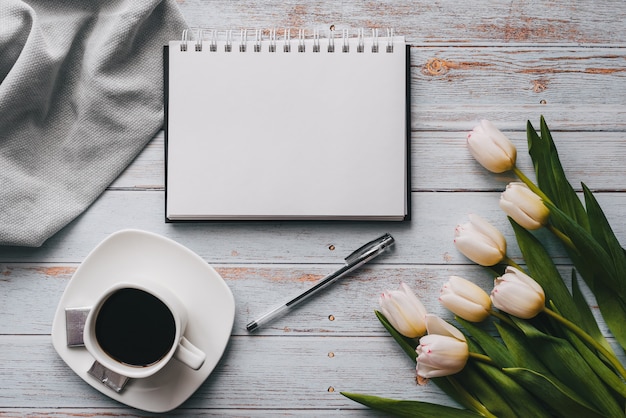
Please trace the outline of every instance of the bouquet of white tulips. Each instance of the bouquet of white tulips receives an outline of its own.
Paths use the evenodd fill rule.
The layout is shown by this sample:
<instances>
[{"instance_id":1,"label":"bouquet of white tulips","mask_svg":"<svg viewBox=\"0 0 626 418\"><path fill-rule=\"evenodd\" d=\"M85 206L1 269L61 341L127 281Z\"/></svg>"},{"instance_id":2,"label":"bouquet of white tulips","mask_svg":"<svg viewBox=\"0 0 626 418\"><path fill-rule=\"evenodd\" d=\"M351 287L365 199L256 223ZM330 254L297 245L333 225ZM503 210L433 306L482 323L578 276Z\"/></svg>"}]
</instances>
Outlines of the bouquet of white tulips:
<instances>
[{"instance_id":1,"label":"bouquet of white tulips","mask_svg":"<svg viewBox=\"0 0 626 418\"><path fill-rule=\"evenodd\" d=\"M397 290L383 292L376 315L400 346L415 362L419 382L431 380L466 409L416 401L403 401L352 393L342 393L347 397L370 407L402 416L419 417L477 416L496 417L624 417L626 402L626 370L603 335L580 289L578 276L582 278L593 293L605 322L622 350L626 350L626 252L620 245L599 205L590 190L583 183L584 205L566 178L547 124L542 116L539 134L528 121L527 128L528 145L537 180L536 185L516 167L516 147L490 121L482 121L468 136L467 145L474 158L487 169L496 173L511 170L521 181L509 184L501 195L500 206L509 218L525 263L523 268L507 256L507 245L504 236L486 220L477 215L470 215L469 222L456 227L454 243L458 250L475 263L487 267L495 278L490 294L464 278L453 276L443 285L439 299L442 305L454 313L458 328L436 316L428 314L422 303L405 283ZM571 273L571 293L542 243L531 231L546 227L562 242L575 268ZM475 323L492 320L494 331Z\"/></svg>"}]
</instances>

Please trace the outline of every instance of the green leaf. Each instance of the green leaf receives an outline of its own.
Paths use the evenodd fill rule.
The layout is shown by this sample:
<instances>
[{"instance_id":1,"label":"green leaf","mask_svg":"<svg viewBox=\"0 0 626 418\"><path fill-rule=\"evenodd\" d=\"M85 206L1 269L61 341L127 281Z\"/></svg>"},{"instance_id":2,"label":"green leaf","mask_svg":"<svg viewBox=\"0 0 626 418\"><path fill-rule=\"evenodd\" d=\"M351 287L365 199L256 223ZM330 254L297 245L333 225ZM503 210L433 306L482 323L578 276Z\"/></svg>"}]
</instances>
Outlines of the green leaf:
<instances>
[{"instance_id":1,"label":"green leaf","mask_svg":"<svg viewBox=\"0 0 626 418\"><path fill-rule=\"evenodd\" d=\"M477 402L465 388L458 383L454 376L447 376L443 377L439 377L430 379L433 383L449 396L461 405L470 410L480 410L485 407L477 405Z\"/></svg>"},{"instance_id":2,"label":"green leaf","mask_svg":"<svg viewBox=\"0 0 626 418\"><path fill-rule=\"evenodd\" d=\"M463 370L452 377L459 383L460 388L469 392L471 398L475 398L489 412L498 417L504 418L509 417L516 417L515 413L508 401L502 395L498 388L493 381L486 379L483 374L479 372L474 362L468 362ZM468 407L477 412L481 413L481 411L463 402L464 406Z\"/></svg>"},{"instance_id":3,"label":"green leaf","mask_svg":"<svg viewBox=\"0 0 626 418\"><path fill-rule=\"evenodd\" d=\"M596 279L596 275L602 275L599 268L588 262L588 259L584 254L580 254L577 250L566 245L565 247L566 251L574 266L589 288L593 291L596 287L596 282L602 283L602 278Z\"/></svg>"},{"instance_id":4,"label":"green leaf","mask_svg":"<svg viewBox=\"0 0 626 418\"><path fill-rule=\"evenodd\" d=\"M598 304L601 313L609 329L624 351L626 349L626 319L625 315L626 309L626 302L607 287L598 286L595 291L596 300Z\"/></svg>"},{"instance_id":5,"label":"green leaf","mask_svg":"<svg viewBox=\"0 0 626 418\"><path fill-rule=\"evenodd\" d=\"M535 344L539 341L534 341L536 340L560 341L561 338L547 334L536 327L528 320L521 319L513 316L509 316L519 330L528 338L534 340L532 341L526 341L527 348L531 344ZM543 361L543 357L541 357Z\"/></svg>"},{"instance_id":6,"label":"green leaf","mask_svg":"<svg viewBox=\"0 0 626 418\"><path fill-rule=\"evenodd\" d=\"M552 171L551 169L550 150L549 143L543 140L537 133L530 121L527 121L527 138L529 153L532 160L539 187L544 193L552 199L552 197L558 189L555 178L548 174Z\"/></svg>"},{"instance_id":7,"label":"green leaf","mask_svg":"<svg viewBox=\"0 0 626 418\"><path fill-rule=\"evenodd\" d=\"M620 244L599 204L592 193L583 182L582 184L590 225L590 230L592 235L602 247L606 250L613 262L613 267L618 277L623 279L617 282L622 296L626 287L626 254Z\"/></svg>"},{"instance_id":8,"label":"green leaf","mask_svg":"<svg viewBox=\"0 0 626 418\"><path fill-rule=\"evenodd\" d=\"M564 418L576 417L597 418L604 417L598 412L581 399L571 393L567 393L556 383L545 376L535 371L523 368L509 368L502 371L509 375L537 397L545 402L553 413Z\"/></svg>"},{"instance_id":9,"label":"green leaf","mask_svg":"<svg viewBox=\"0 0 626 418\"><path fill-rule=\"evenodd\" d=\"M594 294L600 310L607 325L622 348L626 350L626 299L623 288L623 276L618 273L610 254L595 240L591 233L584 229L552 204L546 203L551 211L551 217L560 220L562 230L570 238L577 250L579 257L575 254L571 256L572 261L583 278ZM562 303L554 300L567 318L578 324L582 322L571 317L569 311ZM592 329L585 329L589 333L593 333Z\"/></svg>"},{"instance_id":10,"label":"green leaf","mask_svg":"<svg viewBox=\"0 0 626 418\"><path fill-rule=\"evenodd\" d=\"M442 418L467 417L469 418L482 417L482 415L466 410L441 405L418 401L413 401L395 400L381 397L345 392L341 392L342 395L352 400L376 410L387 412L399 417L429 418L436 417Z\"/></svg>"},{"instance_id":11,"label":"green leaf","mask_svg":"<svg viewBox=\"0 0 626 418\"><path fill-rule=\"evenodd\" d=\"M579 314L577 325L581 327L585 331L600 344L610 351L613 351L610 345L604 337L595 319L587 301L585 299L580 289L575 270L572 269L571 279L572 285L572 293L573 299ZM560 310L559 313L563 314Z\"/></svg>"},{"instance_id":12,"label":"green leaf","mask_svg":"<svg viewBox=\"0 0 626 418\"><path fill-rule=\"evenodd\" d=\"M466 341L470 353L474 353L484 355L486 355L485 351L482 348L478 343L469 333L465 333Z\"/></svg>"},{"instance_id":13,"label":"green leaf","mask_svg":"<svg viewBox=\"0 0 626 418\"><path fill-rule=\"evenodd\" d=\"M473 394L468 391L468 387L474 389L476 385L468 385L460 382L459 377L473 372L469 370L464 370L457 374L448 376L435 378L431 379L437 386L461 405L469 410L474 411L484 416L490 416L491 414L487 407L481 403L475 398ZM484 380L476 374L479 386L485 384Z\"/></svg>"},{"instance_id":14,"label":"green leaf","mask_svg":"<svg viewBox=\"0 0 626 418\"><path fill-rule=\"evenodd\" d=\"M522 386L506 374L500 369L480 362L476 362L476 366L488 379L494 383L501 395L505 397L517 416L538 418L543 417L548 418L551 416L546 410L546 406L536 398Z\"/></svg>"},{"instance_id":15,"label":"green leaf","mask_svg":"<svg viewBox=\"0 0 626 418\"><path fill-rule=\"evenodd\" d=\"M489 357L500 367L510 367L514 365L510 354L504 345L499 342L491 335L481 328L459 317L455 318L463 327L467 331L471 334L471 338L475 340Z\"/></svg>"},{"instance_id":16,"label":"green leaf","mask_svg":"<svg viewBox=\"0 0 626 418\"><path fill-rule=\"evenodd\" d=\"M586 404L574 391L562 382L557 379L544 365L528 346L529 341L521 332L506 324L495 324L498 330L500 335L510 352L517 366L506 370L521 369L531 371L547 381L566 396L581 404ZM526 383L520 380L519 383L524 385Z\"/></svg>"},{"instance_id":17,"label":"green leaf","mask_svg":"<svg viewBox=\"0 0 626 418\"><path fill-rule=\"evenodd\" d=\"M593 292L605 322L622 348L626 350L626 299L623 288L623 278L617 271L610 255L593 237L590 233L582 228L562 212L552 205L546 204L551 210L551 216L560 218L563 222L563 230L571 239L580 254L584 254L584 258L571 258ZM585 262L583 266L579 263Z\"/></svg>"},{"instance_id":18,"label":"green leaf","mask_svg":"<svg viewBox=\"0 0 626 418\"><path fill-rule=\"evenodd\" d=\"M600 283L614 291L623 299L624 295L620 293L621 285L616 273L612 260L609 254L594 238L589 231L583 228L565 213L555 206L549 203L545 203L551 212L551 217L559 220L561 226L561 230L569 237L576 248L579 254L584 255L587 264L597 269L598 272L603 274L596 276L597 280L593 282L592 292Z\"/></svg>"},{"instance_id":19,"label":"green leaf","mask_svg":"<svg viewBox=\"0 0 626 418\"><path fill-rule=\"evenodd\" d=\"M540 122L541 136L538 136L534 128L530 122L527 122L527 136L529 149L529 153L533 162L539 188L560 208L584 227L587 228L587 215L583 206L575 191L567 179L561 164L551 133L543 116L541 116Z\"/></svg>"},{"instance_id":20,"label":"green leaf","mask_svg":"<svg viewBox=\"0 0 626 418\"><path fill-rule=\"evenodd\" d=\"M566 337L599 378L605 382L609 388L611 388L618 393L622 398L626 399L626 385L614 369L608 366L598 355L596 350L588 346L578 335L566 328L562 328L562 331ZM551 308L558 313L558 308L552 304ZM613 353L611 348L609 347L608 352Z\"/></svg>"},{"instance_id":21,"label":"green leaf","mask_svg":"<svg viewBox=\"0 0 626 418\"><path fill-rule=\"evenodd\" d=\"M507 324L500 324L496 323L495 325L513 360L514 364L519 367L523 367L538 371L543 374L548 374L549 372L545 366L533 352L527 348L528 340L520 331Z\"/></svg>"},{"instance_id":22,"label":"green leaf","mask_svg":"<svg viewBox=\"0 0 626 418\"><path fill-rule=\"evenodd\" d=\"M550 371L560 381L566 384L576 393L600 412L609 416L624 416L623 408L615 399L604 384L597 376L587 363L572 346L567 340L548 335L538 330L528 322L515 318L511 318L526 336L533 340L528 342L528 348L534 350L536 354L543 362Z\"/></svg>"},{"instance_id":23,"label":"green leaf","mask_svg":"<svg viewBox=\"0 0 626 418\"><path fill-rule=\"evenodd\" d=\"M555 178L558 188L555 192L555 198L558 206L566 213L573 218L582 226L587 228L587 214L583 206L574 189L567 179L563 169L550 131L544 117L541 116L540 121L541 137L548 145L550 153L550 159L552 171L552 176Z\"/></svg>"},{"instance_id":24,"label":"green leaf","mask_svg":"<svg viewBox=\"0 0 626 418\"><path fill-rule=\"evenodd\" d=\"M407 355L415 362L417 357L416 349L416 345L413 345L414 341L404 336L397 331L380 311L376 310L375 313L377 317L382 324Z\"/></svg>"}]
</instances>

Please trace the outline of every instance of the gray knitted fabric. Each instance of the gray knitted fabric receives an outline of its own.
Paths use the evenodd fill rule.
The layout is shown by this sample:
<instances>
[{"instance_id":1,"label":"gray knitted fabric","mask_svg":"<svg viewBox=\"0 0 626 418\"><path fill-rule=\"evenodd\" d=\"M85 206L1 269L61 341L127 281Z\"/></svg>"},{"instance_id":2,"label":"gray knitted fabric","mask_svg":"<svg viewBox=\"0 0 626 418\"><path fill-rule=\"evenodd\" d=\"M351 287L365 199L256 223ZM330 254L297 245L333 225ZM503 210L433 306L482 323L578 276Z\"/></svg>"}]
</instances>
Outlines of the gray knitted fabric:
<instances>
[{"instance_id":1,"label":"gray knitted fabric","mask_svg":"<svg viewBox=\"0 0 626 418\"><path fill-rule=\"evenodd\" d=\"M32 1L2 0L0 4L0 245L38 246L86 209L123 170L163 125L162 75L162 49L168 40L179 38L185 24L174 0L119 0L115 1L51 0Z\"/></svg>"}]
</instances>

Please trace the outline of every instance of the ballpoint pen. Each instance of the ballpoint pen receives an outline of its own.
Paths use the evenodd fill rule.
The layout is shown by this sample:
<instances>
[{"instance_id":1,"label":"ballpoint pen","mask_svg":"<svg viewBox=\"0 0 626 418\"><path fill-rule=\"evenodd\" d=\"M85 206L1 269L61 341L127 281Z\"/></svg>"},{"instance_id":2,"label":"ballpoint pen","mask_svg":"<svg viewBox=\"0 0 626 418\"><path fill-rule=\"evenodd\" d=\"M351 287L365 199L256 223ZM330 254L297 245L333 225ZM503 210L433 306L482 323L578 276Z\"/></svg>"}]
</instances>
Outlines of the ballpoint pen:
<instances>
[{"instance_id":1,"label":"ballpoint pen","mask_svg":"<svg viewBox=\"0 0 626 418\"><path fill-rule=\"evenodd\" d=\"M351 272L379 255L389 247L394 244L394 238L387 233L382 236L365 244L345 258L345 265L336 271L328 275L322 279L312 287L284 303L269 311L255 320L251 321L245 326L250 333L281 314L292 308L340 278Z\"/></svg>"}]
</instances>

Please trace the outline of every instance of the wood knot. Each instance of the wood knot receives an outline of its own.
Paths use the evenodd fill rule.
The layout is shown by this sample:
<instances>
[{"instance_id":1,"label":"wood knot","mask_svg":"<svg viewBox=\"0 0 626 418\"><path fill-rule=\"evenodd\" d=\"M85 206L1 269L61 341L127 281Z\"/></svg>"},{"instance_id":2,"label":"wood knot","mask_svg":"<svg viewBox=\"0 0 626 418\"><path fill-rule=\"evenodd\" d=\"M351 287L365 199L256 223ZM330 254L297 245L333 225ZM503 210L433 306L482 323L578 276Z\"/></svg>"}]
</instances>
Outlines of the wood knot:
<instances>
[{"instance_id":1,"label":"wood knot","mask_svg":"<svg viewBox=\"0 0 626 418\"><path fill-rule=\"evenodd\" d=\"M429 380L428 378L425 378L421 376L417 375L416 376L416 383L420 386L424 386L428 384Z\"/></svg>"},{"instance_id":2,"label":"wood knot","mask_svg":"<svg viewBox=\"0 0 626 418\"><path fill-rule=\"evenodd\" d=\"M423 69L423 73L426 75L436 76L446 74L449 69L448 63L444 60L437 58L431 58L426 64Z\"/></svg>"},{"instance_id":3,"label":"wood knot","mask_svg":"<svg viewBox=\"0 0 626 418\"><path fill-rule=\"evenodd\" d=\"M544 91L547 89L548 81L547 79L539 79L535 80L531 80L533 85L532 89L534 93L539 93Z\"/></svg>"}]
</instances>

